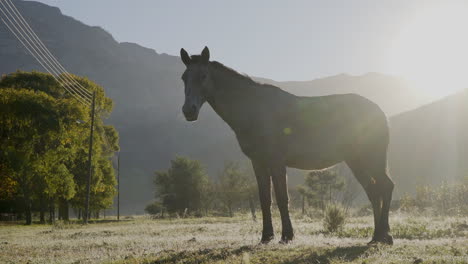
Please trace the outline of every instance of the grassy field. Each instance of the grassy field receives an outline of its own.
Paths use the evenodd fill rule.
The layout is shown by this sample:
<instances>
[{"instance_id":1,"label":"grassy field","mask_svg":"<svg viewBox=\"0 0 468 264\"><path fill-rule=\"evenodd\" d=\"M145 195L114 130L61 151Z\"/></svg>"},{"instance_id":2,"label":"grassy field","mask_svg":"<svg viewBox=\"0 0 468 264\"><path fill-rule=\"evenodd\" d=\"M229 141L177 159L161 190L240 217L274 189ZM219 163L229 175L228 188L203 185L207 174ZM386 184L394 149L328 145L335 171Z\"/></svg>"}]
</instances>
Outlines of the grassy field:
<instances>
[{"instance_id":1,"label":"grassy field","mask_svg":"<svg viewBox=\"0 0 468 264\"><path fill-rule=\"evenodd\" d=\"M344 230L335 234L324 234L321 220L296 215L293 220L296 236L295 242L288 245L280 245L277 240L268 245L258 245L261 229L261 223L252 221L248 215L243 215L232 218L211 218L152 220L143 217L121 221L101 221L87 225L58 223L54 225L35 225L29 226L6 224L0 224L0 263L100 263L117 264L140 263L318 263L322 264L337 263L468 263L468 217L416 217L394 214L390 217L396 245L371 247L366 246L372 231L372 217L354 217L348 219ZM276 231L280 231L280 220L274 218Z\"/></svg>"}]
</instances>

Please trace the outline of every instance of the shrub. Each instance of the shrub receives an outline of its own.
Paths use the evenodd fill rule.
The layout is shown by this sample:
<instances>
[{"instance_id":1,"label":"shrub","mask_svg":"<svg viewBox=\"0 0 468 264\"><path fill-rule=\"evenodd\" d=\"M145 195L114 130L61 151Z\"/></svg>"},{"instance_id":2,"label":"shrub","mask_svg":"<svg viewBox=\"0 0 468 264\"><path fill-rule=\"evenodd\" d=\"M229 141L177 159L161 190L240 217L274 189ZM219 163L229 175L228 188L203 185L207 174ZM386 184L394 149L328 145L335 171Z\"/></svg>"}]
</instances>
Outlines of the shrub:
<instances>
[{"instance_id":1,"label":"shrub","mask_svg":"<svg viewBox=\"0 0 468 264\"><path fill-rule=\"evenodd\" d=\"M151 215L157 215L162 213L164 209L163 205L159 202L158 203L157 201L147 205L144 210L145 210L145 212Z\"/></svg>"},{"instance_id":2,"label":"shrub","mask_svg":"<svg viewBox=\"0 0 468 264\"><path fill-rule=\"evenodd\" d=\"M335 204L330 204L326 206L324 213L324 226L325 230L331 233L341 230L344 226L346 218L345 210L344 209L341 205Z\"/></svg>"}]
</instances>

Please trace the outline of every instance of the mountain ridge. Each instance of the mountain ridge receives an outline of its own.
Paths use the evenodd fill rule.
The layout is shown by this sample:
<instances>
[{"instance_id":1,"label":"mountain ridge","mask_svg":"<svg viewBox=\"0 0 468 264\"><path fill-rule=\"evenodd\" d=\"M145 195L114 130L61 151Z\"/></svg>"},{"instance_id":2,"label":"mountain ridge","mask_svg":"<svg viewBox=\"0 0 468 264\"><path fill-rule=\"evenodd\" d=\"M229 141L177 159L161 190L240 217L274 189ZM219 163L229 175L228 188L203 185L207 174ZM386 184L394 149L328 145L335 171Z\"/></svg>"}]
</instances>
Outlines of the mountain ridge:
<instances>
[{"instance_id":1,"label":"mountain ridge","mask_svg":"<svg viewBox=\"0 0 468 264\"><path fill-rule=\"evenodd\" d=\"M170 55L130 42L117 42L110 33L100 27L87 25L69 16L63 15L60 9L32 1L13 0L20 11L46 45L68 71L75 74L84 76L104 87L107 94L115 101L115 108L109 122L119 130L121 141L121 169L122 203L123 211L129 213L141 212L145 204L152 199L154 190L152 176L154 171L167 168L171 159L177 154L201 160L211 175L216 175L226 160L234 160L245 159L238 146L234 134L207 104L202 109L199 121L194 124L185 122L180 109L184 101L183 86L180 76L186 68L178 57ZM355 92L367 97L380 105L389 116L420 105L425 100L410 100L417 92L395 78L376 73L371 73L361 76L353 76L342 74L310 81L288 82L278 82L263 78L254 77L298 95L319 95ZM28 71L35 70L44 71L2 24L0 30L0 73L5 74L19 69ZM302 177L296 176L292 183L297 182Z\"/></svg>"}]
</instances>

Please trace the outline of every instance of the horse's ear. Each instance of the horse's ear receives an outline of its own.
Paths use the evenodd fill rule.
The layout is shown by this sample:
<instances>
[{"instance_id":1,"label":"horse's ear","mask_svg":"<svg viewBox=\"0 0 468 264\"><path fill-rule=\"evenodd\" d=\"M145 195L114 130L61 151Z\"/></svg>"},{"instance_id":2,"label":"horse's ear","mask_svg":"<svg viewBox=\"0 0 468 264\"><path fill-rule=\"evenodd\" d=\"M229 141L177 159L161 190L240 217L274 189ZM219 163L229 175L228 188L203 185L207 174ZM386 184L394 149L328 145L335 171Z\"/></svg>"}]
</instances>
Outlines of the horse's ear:
<instances>
[{"instance_id":1,"label":"horse's ear","mask_svg":"<svg viewBox=\"0 0 468 264\"><path fill-rule=\"evenodd\" d=\"M206 45L201 54L202 62L208 63L209 61L210 54L209 50L207 46Z\"/></svg>"},{"instance_id":2,"label":"horse's ear","mask_svg":"<svg viewBox=\"0 0 468 264\"><path fill-rule=\"evenodd\" d=\"M182 48L180 51L180 55L181 59L186 66L187 66L191 63L191 59L188 53Z\"/></svg>"}]
</instances>

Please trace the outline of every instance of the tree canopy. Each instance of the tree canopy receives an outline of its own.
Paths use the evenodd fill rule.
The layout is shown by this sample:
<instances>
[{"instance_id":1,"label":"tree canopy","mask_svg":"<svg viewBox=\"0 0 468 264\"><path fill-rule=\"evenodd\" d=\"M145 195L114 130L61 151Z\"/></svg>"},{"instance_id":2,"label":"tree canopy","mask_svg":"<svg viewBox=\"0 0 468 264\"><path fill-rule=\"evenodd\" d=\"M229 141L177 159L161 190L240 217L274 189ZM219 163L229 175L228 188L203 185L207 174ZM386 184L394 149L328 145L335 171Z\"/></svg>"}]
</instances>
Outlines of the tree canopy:
<instances>
[{"instance_id":1,"label":"tree canopy","mask_svg":"<svg viewBox=\"0 0 468 264\"><path fill-rule=\"evenodd\" d=\"M85 185L88 172L87 159L90 121L90 109L80 103L72 96L63 92L64 90L51 75L38 72L23 72L20 71L1 77L0 84L0 186L7 188L0 193L0 199L7 200L22 199L27 223L31 223L31 210L38 206L43 221L43 214L47 206L55 208L56 204L70 204L79 209L84 206ZM115 179L110 158L110 154L118 150L118 134L112 126L104 125L103 120L112 112L112 100L106 97L103 88L85 78L74 76L72 77L90 92L96 92L96 117L94 139L92 169L92 187L91 208L96 211L111 206L115 191Z\"/></svg>"}]
</instances>

